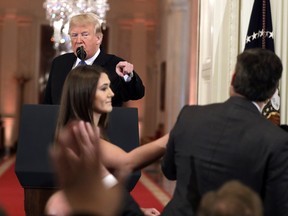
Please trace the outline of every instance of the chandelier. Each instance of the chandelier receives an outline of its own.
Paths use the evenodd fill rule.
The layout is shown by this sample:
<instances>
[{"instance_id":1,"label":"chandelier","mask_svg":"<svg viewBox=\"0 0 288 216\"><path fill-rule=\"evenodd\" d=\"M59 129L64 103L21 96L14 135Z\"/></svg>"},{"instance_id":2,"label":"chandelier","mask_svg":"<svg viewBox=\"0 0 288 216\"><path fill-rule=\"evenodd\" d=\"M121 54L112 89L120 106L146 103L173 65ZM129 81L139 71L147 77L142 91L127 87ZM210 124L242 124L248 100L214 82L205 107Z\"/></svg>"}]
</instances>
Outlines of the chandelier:
<instances>
[{"instance_id":1,"label":"chandelier","mask_svg":"<svg viewBox=\"0 0 288 216\"><path fill-rule=\"evenodd\" d=\"M46 10L46 17L50 22L51 26L53 26L54 30L53 38L54 44L55 49L61 52L66 52L71 50L70 43L70 39L68 35L68 24L70 17L71 17L77 14L88 12L92 12L98 15L101 23L105 28L106 20L106 13L109 9L109 5L106 0L45 0L43 5Z\"/></svg>"}]
</instances>

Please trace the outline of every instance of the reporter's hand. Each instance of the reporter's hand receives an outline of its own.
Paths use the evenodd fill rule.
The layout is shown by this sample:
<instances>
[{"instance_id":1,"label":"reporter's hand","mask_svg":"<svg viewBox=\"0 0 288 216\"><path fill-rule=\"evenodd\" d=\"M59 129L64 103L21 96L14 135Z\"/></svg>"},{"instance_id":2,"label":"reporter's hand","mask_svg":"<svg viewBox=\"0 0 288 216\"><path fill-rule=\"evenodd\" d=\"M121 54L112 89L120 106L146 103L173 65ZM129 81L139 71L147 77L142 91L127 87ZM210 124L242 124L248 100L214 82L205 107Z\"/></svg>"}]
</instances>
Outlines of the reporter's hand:
<instances>
[{"instance_id":1,"label":"reporter's hand","mask_svg":"<svg viewBox=\"0 0 288 216\"><path fill-rule=\"evenodd\" d=\"M103 171L105 167L101 164L100 158L99 137L99 129L94 129L90 123L85 123L82 121L75 121L70 123L60 131L56 139L55 148L51 150L51 155L59 182L70 206L73 212L96 213L105 216L115 216L120 204L120 199L122 192L122 187L118 186L108 189L103 185L102 181Z\"/></svg>"}]
</instances>

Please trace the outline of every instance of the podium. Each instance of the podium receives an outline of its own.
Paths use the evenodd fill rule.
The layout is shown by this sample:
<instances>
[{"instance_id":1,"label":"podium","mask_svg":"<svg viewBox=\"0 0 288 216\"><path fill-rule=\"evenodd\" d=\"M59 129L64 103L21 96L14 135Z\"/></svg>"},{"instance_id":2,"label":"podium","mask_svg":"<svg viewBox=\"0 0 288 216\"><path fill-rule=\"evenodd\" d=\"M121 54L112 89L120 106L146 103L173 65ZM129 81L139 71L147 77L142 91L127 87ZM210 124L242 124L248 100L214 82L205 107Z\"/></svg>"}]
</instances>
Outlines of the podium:
<instances>
[{"instance_id":1,"label":"podium","mask_svg":"<svg viewBox=\"0 0 288 216\"><path fill-rule=\"evenodd\" d=\"M15 173L21 185L24 189L24 204L26 215L33 216L43 215L45 205L50 196L58 189L57 180L54 175L53 169L49 155L49 148L53 143L59 107L58 105L23 104L20 119L18 144L16 156ZM136 108L132 108L114 107L111 113L109 113L108 126L107 130L105 131L111 143L116 144L121 148L127 152L140 145L139 144L138 111ZM131 174L127 183L128 190L130 191L134 188L142 173L139 171Z\"/></svg>"}]
</instances>

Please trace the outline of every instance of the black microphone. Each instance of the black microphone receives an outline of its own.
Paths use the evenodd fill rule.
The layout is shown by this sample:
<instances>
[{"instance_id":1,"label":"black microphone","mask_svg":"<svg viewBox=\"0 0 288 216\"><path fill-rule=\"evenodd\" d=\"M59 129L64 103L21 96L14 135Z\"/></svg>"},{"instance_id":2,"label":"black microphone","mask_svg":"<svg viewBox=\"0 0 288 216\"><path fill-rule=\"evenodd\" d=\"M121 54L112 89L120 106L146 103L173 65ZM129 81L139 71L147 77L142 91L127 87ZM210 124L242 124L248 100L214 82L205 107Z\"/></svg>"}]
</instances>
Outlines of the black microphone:
<instances>
[{"instance_id":1,"label":"black microphone","mask_svg":"<svg viewBox=\"0 0 288 216\"><path fill-rule=\"evenodd\" d=\"M86 55L87 55L85 50L84 50L83 46L81 46L76 49L76 53L78 58L82 60L80 61L84 61L86 57Z\"/></svg>"}]
</instances>

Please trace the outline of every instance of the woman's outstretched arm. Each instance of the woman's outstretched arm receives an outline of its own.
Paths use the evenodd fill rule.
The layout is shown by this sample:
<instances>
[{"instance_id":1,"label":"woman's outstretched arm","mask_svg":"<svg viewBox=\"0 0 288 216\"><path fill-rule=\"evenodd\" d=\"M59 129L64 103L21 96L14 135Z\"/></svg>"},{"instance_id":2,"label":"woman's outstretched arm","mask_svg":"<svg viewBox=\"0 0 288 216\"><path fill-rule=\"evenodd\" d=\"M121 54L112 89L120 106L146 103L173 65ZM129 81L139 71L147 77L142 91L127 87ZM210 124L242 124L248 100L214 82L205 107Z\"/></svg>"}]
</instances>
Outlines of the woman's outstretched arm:
<instances>
[{"instance_id":1,"label":"woman's outstretched arm","mask_svg":"<svg viewBox=\"0 0 288 216\"><path fill-rule=\"evenodd\" d=\"M102 152L102 160L105 166L109 169L119 171L123 171L129 173L142 168L161 158L164 154L166 150L166 146L169 136L169 132L167 134L160 138L156 140L142 145L134 149L127 153L119 147L115 145L104 140L101 140L100 144Z\"/></svg>"}]
</instances>

